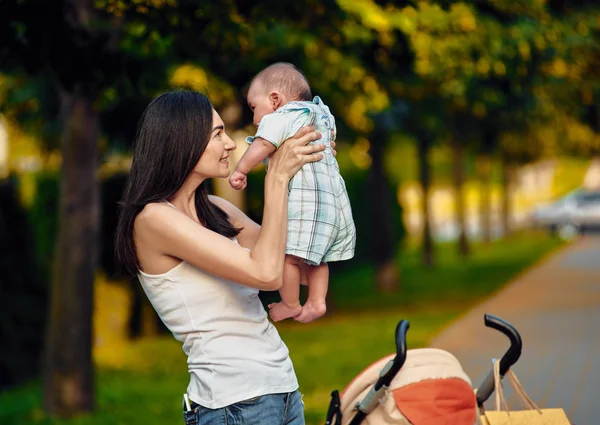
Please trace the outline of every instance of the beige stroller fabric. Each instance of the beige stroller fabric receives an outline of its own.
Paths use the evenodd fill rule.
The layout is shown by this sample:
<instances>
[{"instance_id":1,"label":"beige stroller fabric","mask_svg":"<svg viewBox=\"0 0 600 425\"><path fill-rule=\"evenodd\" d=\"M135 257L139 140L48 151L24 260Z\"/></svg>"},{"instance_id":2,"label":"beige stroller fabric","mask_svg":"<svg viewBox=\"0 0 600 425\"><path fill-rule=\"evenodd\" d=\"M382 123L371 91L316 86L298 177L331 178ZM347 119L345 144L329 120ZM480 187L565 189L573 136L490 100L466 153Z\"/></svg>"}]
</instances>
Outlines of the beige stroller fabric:
<instances>
[{"instance_id":1,"label":"beige stroller fabric","mask_svg":"<svg viewBox=\"0 0 600 425\"><path fill-rule=\"evenodd\" d=\"M378 406L361 423L369 425L472 425L480 423L474 392L469 379L456 358L451 354L443 350L428 348L408 350L405 363L394 378ZM341 394L342 425L348 425L354 416L356 406L366 395L377 380L381 371L395 356L391 355L378 361L367 368L352 381Z\"/></svg>"}]
</instances>

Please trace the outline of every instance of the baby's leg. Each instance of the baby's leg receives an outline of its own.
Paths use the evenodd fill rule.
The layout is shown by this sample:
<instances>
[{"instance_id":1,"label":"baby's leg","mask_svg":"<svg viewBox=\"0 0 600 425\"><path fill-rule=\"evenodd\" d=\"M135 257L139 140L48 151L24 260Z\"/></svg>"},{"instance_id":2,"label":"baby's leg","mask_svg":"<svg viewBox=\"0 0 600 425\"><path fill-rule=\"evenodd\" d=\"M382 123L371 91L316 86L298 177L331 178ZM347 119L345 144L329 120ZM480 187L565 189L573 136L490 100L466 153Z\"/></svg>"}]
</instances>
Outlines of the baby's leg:
<instances>
[{"instance_id":1,"label":"baby's leg","mask_svg":"<svg viewBox=\"0 0 600 425\"><path fill-rule=\"evenodd\" d=\"M281 302L269 304L270 314L271 318L275 321L279 321L296 316L301 313L302 309L299 299L300 285L300 259L286 254L283 275L283 283L279 292L282 300Z\"/></svg>"},{"instance_id":2,"label":"baby's leg","mask_svg":"<svg viewBox=\"0 0 600 425\"><path fill-rule=\"evenodd\" d=\"M307 271L309 292L308 299L302 308L302 312L294 319L301 322L310 322L317 319L326 313L326 298L328 287L329 272L327 263L323 262L318 266L309 266Z\"/></svg>"}]
</instances>

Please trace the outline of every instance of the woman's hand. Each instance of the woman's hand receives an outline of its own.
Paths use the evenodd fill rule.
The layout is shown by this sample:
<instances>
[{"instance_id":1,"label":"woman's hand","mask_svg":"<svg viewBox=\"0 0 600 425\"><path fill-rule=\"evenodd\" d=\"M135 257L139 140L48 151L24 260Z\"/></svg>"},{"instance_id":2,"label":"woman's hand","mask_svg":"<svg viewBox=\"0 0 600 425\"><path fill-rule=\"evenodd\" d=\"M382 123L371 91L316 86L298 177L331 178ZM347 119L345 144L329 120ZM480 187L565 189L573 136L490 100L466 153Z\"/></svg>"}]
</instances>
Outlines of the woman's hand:
<instances>
[{"instance_id":1,"label":"woman's hand","mask_svg":"<svg viewBox=\"0 0 600 425\"><path fill-rule=\"evenodd\" d=\"M284 177L288 181L297 173L304 164L321 160L324 157L321 151L325 150L325 146L321 144L315 144L309 145L310 142L321 138L321 134L315 131L313 127L304 127L297 131L295 136L283 142L277 150L272 155L269 162L269 169L267 175L275 175Z\"/></svg>"}]
</instances>

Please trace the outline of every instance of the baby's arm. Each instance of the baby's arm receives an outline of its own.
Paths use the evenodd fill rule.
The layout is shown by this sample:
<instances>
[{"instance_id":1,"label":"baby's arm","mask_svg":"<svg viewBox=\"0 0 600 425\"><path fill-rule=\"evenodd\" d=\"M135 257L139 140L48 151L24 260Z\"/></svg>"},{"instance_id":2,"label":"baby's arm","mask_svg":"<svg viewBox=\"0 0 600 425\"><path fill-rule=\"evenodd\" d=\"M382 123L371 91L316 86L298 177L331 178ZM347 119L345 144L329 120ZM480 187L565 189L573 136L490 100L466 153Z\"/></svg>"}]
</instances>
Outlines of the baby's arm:
<instances>
[{"instance_id":1,"label":"baby's arm","mask_svg":"<svg viewBox=\"0 0 600 425\"><path fill-rule=\"evenodd\" d=\"M261 138L256 138L250 145L238 163L236 169L232 174L230 178L230 185L237 190L244 190L247 184L247 174L262 161L271 155L277 148L271 143Z\"/></svg>"},{"instance_id":2,"label":"baby's arm","mask_svg":"<svg viewBox=\"0 0 600 425\"><path fill-rule=\"evenodd\" d=\"M259 137L252 142L238 163L236 170L246 175L274 152L276 148L274 144L264 139Z\"/></svg>"}]
</instances>

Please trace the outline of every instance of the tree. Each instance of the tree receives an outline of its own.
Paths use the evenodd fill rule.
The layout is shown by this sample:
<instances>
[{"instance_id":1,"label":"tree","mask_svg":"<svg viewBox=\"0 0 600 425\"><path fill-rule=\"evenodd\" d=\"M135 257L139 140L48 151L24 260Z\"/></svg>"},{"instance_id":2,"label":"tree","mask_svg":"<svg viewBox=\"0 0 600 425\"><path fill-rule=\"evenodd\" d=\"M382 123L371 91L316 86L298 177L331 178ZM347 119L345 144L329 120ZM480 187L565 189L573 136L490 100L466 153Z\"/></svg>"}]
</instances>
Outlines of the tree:
<instances>
[{"instance_id":1,"label":"tree","mask_svg":"<svg viewBox=\"0 0 600 425\"><path fill-rule=\"evenodd\" d=\"M432 172L429 158L431 148L447 134L443 120L443 111L435 101L435 97L430 95L425 97L420 93L415 97L408 92L406 96L410 103L410 118L405 120L406 125L405 129L413 135L416 139L419 169L419 176L422 192L422 214L423 218L422 241L422 261L425 267L431 267L435 265L436 260L431 224L430 192L432 181Z\"/></svg>"},{"instance_id":2,"label":"tree","mask_svg":"<svg viewBox=\"0 0 600 425\"><path fill-rule=\"evenodd\" d=\"M376 267L376 281L377 289L381 292L394 292L399 288L400 278L399 272L395 257L398 242L394 237L396 230L392 228L394 221L391 215L392 211L389 206L393 200L389 199L389 182L386 176L384 164L384 154L386 146L406 113L406 105L399 103L390 108L373 116L374 127L369 136L371 142L369 151L372 162L368 179L370 201L372 212L373 234L378 236L374 239L373 261Z\"/></svg>"},{"instance_id":3,"label":"tree","mask_svg":"<svg viewBox=\"0 0 600 425\"><path fill-rule=\"evenodd\" d=\"M63 159L57 252L45 351L45 391L44 406L49 413L66 416L93 408L94 401L91 347L92 330L90 316L93 304L93 282L97 255L95 242L98 234L98 202L99 196L96 174L99 158L97 147L99 131L99 114L93 103L99 89L91 78L98 64L93 52L104 49L110 38L93 24L93 9L90 1L38 5L32 2L4 3L0 15L12 20L12 24L6 21L1 24L6 33L2 38L9 44L2 52L3 68L33 76L45 73L49 76L59 100L63 125L61 144ZM50 36L44 29L48 21L56 25ZM15 36L8 29L14 25L18 27Z\"/></svg>"},{"instance_id":4,"label":"tree","mask_svg":"<svg viewBox=\"0 0 600 425\"><path fill-rule=\"evenodd\" d=\"M20 2L1 2L0 7L0 32L5 46L0 52L1 70L28 79L32 84L38 80L47 82L54 100L60 107L60 116L46 115L44 120L58 122L61 133L62 170L58 238L45 352L44 409L52 415L69 416L94 409L93 369L91 360L93 287L98 255L99 187L96 175L99 161L100 110L110 111L118 101L117 93L125 100L151 97L151 93L167 87L166 73L173 60L171 47L174 37L173 32L182 21L189 26L178 35L178 54L198 54L193 27L187 18L206 24L193 2L185 2L180 10L173 9L174 2L141 1L136 3L77 1L37 2L24 0ZM162 23L150 30L144 24ZM228 17L226 8L216 15ZM205 60L209 57L208 52L200 52Z\"/></svg>"},{"instance_id":5,"label":"tree","mask_svg":"<svg viewBox=\"0 0 600 425\"><path fill-rule=\"evenodd\" d=\"M435 256L431 225L430 191L431 185L431 170L429 158L430 149L435 140L435 135L428 131L418 134L417 144L418 148L419 168L419 174L422 192L423 235L422 233L423 255L423 264L427 267L432 267L435 263Z\"/></svg>"}]
</instances>

